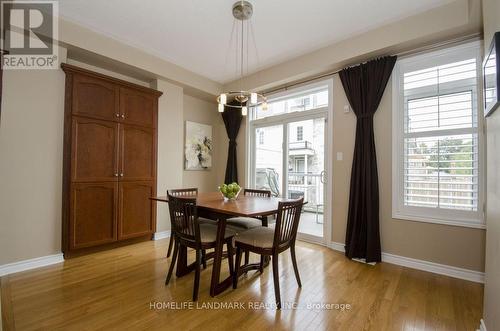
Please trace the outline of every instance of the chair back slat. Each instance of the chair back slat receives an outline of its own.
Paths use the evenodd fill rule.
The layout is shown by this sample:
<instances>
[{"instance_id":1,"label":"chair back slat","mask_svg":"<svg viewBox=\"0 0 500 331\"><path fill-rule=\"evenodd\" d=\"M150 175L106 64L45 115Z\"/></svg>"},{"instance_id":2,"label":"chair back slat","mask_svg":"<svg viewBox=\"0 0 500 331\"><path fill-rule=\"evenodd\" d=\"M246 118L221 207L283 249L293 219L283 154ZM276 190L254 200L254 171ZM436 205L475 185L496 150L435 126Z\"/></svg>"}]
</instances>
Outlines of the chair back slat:
<instances>
[{"instance_id":1,"label":"chair back slat","mask_svg":"<svg viewBox=\"0 0 500 331\"><path fill-rule=\"evenodd\" d=\"M168 194L169 194L176 197L196 197L198 194L198 188L185 188L183 189L174 189L168 190Z\"/></svg>"},{"instance_id":2,"label":"chair back slat","mask_svg":"<svg viewBox=\"0 0 500 331\"><path fill-rule=\"evenodd\" d=\"M201 242L196 203L196 198L178 197L170 194L170 191L168 194L168 202L172 228L174 235L181 239L198 242Z\"/></svg>"},{"instance_id":3,"label":"chair back slat","mask_svg":"<svg viewBox=\"0 0 500 331\"><path fill-rule=\"evenodd\" d=\"M244 189L244 195L247 196L267 197L271 197L271 192L270 190L266 190L248 189Z\"/></svg>"},{"instance_id":4,"label":"chair back slat","mask_svg":"<svg viewBox=\"0 0 500 331\"><path fill-rule=\"evenodd\" d=\"M279 202L278 208L278 212L276 220L275 234L274 239L274 248L280 248L288 246L294 242L296 238L301 213L303 204L303 197L292 201L283 202Z\"/></svg>"}]
</instances>

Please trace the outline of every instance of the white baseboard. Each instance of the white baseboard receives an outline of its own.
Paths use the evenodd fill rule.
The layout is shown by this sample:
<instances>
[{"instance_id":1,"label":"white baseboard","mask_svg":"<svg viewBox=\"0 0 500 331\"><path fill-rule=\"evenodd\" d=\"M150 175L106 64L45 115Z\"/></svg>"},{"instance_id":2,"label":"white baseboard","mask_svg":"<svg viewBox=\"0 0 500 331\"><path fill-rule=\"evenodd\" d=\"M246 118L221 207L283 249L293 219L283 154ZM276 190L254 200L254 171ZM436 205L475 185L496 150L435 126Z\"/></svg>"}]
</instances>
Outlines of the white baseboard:
<instances>
[{"instance_id":1,"label":"white baseboard","mask_svg":"<svg viewBox=\"0 0 500 331\"><path fill-rule=\"evenodd\" d=\"M167 231L155 232L153 238L155 241L158 240L168 238L170 238L171 234L171 231L169 230L165 230Z\"/></svg>"},{"instance_id":2,"label":"white baseboard","mask_svg":"<svg viewBox=\"0 0 500 331\"><path fill-rule=\"evenodd\" d=\"M477 331L487 331L485 323L483 319L481 319L480 324L479 330Z\"/></svg>"},{"instance_id":3,"label":"white baseboard","mask_svg":"<svg viewBox=\"0 0 500 331\"><path fill-rule=\"evenodd\" d=\"M0 265L0 277L10 274L42 267L63 262L64 258L62 253L57 254L26 260L21 261L3 265Z\"/></svg>"},{"instance_id":4,"label":"white baseboard","mask_svg":"<svg viewBox=\"0 0 500 331\"><path fill-rule=\"evenodd\" d=\"M341 243L333 242L331 242L326 246L334 250L345 253L345 245Z\"/></svg>"},{"instance_id":5,"label":"white baseboard","mask_svg":"<svg viewBox=\"0 0 500 331\"><path fill-rule=\"evenodd\" d=\"M419 270L425 271L457 278L479 283L484 283L484 273L476 271L427 261L415 259L397 255L382 252L382 262L384 262L402 266ZM327 245L330 248L341 252L345 252L345 245L337 242L333 242Z\"/></svg>"}]
</instances>

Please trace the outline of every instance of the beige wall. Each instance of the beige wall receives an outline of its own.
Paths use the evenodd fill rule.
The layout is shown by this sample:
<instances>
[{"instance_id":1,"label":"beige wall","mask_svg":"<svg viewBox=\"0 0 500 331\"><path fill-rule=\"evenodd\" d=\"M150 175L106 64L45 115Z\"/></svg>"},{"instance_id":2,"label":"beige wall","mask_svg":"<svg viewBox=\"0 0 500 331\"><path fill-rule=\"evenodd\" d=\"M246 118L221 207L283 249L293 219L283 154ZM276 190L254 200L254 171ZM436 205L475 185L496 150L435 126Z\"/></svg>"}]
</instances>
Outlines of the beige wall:
<instances>
[{"instance_id":1,"label":"beige wall","mask_svg":"<svg viewBox=\"0 0 500 331\"><path fill-rule=\"evenodd\" d=\"M208 170L187 171L183 170L183 187L198 187L200 192L214 191L220 184L217 179L217 171L222 165L219 161L218 154L222 151L219 142L221 138L218 133L221 120L217 108L216 104L185 95L184 100L183 127L185 127L185 121L189 121L196 122L212 126L213 147L214 147L212 158L212 168Z\"/></svg>"},{"instance_id":2,"label":"beige wall","mask_svg":"<svg viewBox=\"0 0 500 331\"><path fill-rule=\"evenodd\" d=\"M395 53L438 42L448 41L454 38L480 33L482 28L481 1L459 0L446 5L367 32L305 55L263 70L245 78L244 82L248 88L272 89L317 74L341 68L346 65L358 63L375 56ZM391 131L392 109L391 88L390 83L375 117L375 126L380 192L380 223L382 246L383 252L479 271L484 271L485 230L392 219L392 158ZM344 105L348 104L342 86L336 74L334 78L333 155L340 151L344 153L344 161L333 160L333 231L332 235L333 241L343 243L345 238L352 157L354 145L355 125L355 117L353 113L343 113ZM236 82L226 84L225 89L230 89ZM239 149L244 145L244 141L239 141Z\"/></svg>"},{"instance_id":3,"label":"beige wall","mask_svg":"<svg viewBox=\"0 0 500 331\"><path fill-rule=\"evenodd\" d=\"M62 70L46 70L4 71L2 106L0 128L0 265L18 261L60 253L61 249L61 214L64 93L65 76ZM213 190L217 182L219 153L218 132L221 121L214 104L186 95L183 88L164 80L144 81L113 71L71 59L66 60L66 49L62 48L61 58L68 63L144 86L151 86L163 92L159 100L158 133L158 177L157 190L159 194L165 194L167 189L191 186L199 186L201 190ZM214 125L214 167L211 171L201 172L183 172L183 154L184 120L190 120ZM157 210L157 232L170 229L167 205L159 202Z\"/></svg>"},{"instance_id":4,"label":"beige wall","mask_svg":"<svg viewBox=\"0 0 500 331\"><path fill-rule=\"evenodd\" d=\"M3 76L2 112L0 123L0 265L16 261L55 254L61 252L61 214L63 134L64 94L65 75L61 69L56 70L5 70ZM66 50L61 47L59 59L66 59Z\"/></svg>"},{"instance_id":5,"label":"beige wall","mask_svg":"<svg viewBox=\"0 0 500 331\"><path fill-rule=\"evenodd\" d=\"M488 330L500 330L500 316L499 312L500 302L500 178L498 170L500 167L500 110L497 109L493 115L487 119L487 208L486 218L487 218L486 242L485 285L484 304L484 322ZM483 0L483 12L485 43L485 50L489 47L494 32L500 31L500 0Z\"/></svg>"},{"instance_id":6,"label":"beige wall","mask_svg":"<svg viewBox=\"0 0 500 331\"><path fill-rule=\"evenodd\" d=\"M183 89L178 86L162 80L158 80L153 83L153 87L163 92L159 100L158 117L158 152L157 175L157 195L166 195L167 190L173 188L182 187L183 146L182 148L183 130ZM157 203L157 232L165 231L170 229L170 225L168 209L166 203Z\"/></svg>"},{"instance_id":7,"label":"beige wall","mask_svg":"<svg viewBox=\"0 0 500 331\"><path fill-rule=\"evenodd\" d=\"M380 223L382 250L387 253L478 271L484 271L485 230L395 219L392 218L392 90L390 81L375 117L375 132L380 191ZM344 113L344 105L348 104L340 79L335 75L333 79L333 151L331 155L335 156L338 151L343 153L343 161L333 160L332 236L333 242L344 243L346 230L351 168L354 148L356 121L355 116L352 112ZM245 175L245 144L246 134L244 124L238 136L238 166L241 171L240 182L244 183ZM223 161L227 156L227 137L221 154ZM225 167L219 169L218 179L223 181Z\"/></svg>"},{"instance_id":8,"label":"beige wall","mask_svg":"<svg viewBox=\"0 0 500 331\"><path fill-rule=\"evenodd\" d=\"M390 80L374 119L380 192L380 225L382 248L383 252L463 268L478 271L484 271L485 230L394 219L392 217L392 89ZM343 161L333 160L333 196L330 200L332 204L332 241L344 244L346 231L351 169L355 139L356 119L353 112L344 113L344 105L349 105L338 75L333 76L333 151L331 155L335 156L338 151L343 153ZM240 174L240 181L244 187L246 150L245 149L246 129L243 124L238 137L238 163ZM224 149L221 154L223 161L227 156L227 138L222 143ZM225 166L218 169L219 182L224 179ZM226 137L222 122L222 128L220 132Z\"/></svg>"}]
</instances>

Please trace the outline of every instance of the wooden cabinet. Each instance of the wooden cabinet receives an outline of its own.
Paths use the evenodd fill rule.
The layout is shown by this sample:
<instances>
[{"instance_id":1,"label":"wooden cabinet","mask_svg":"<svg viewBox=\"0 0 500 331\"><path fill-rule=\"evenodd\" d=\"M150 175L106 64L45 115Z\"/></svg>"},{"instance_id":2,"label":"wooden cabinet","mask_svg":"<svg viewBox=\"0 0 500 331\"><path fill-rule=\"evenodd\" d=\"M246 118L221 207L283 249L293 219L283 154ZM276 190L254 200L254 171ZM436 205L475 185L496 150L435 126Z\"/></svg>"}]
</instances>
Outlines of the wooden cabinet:
<instances>
[{"instance_id":1,"label":"wooden cabinet","mask_svg":"<svg viewBox=\"0 0 500 331\"><path fill-rule=\"evenodd\" d=\"M72 123L72 145L71 149L72 153L71 159L72 175L72 181L79 182L114 181L118 176L119 130L118 123L81 117L73 116Z\"/></svg>"},{"instance_id":2,"label":"wooden cabinet","mask_svg":"<svg viewBox=\"0 0 500 331\"><path fill-rule=\"evenodd\" d=\"M147 234L152 231L153 225L151 222L145 222L142 220L153 220L154 204L149 198L153 196L155 191L153 182L121 182L119 188L119 208L120 212L118 226L118 239L125 239Z\"/></svg>"},{"instance_id":3,"label":"wooden cabinet","mask_svg":"<svg viewBox=\"0 0 500 331\"><path fill-rule=\"evenodd\" d=\"M157 108L160 92L65 64L61 66L66 74L65 131L64 152L63 199L63 230L62 239L65 256L74 252L84 252L96 247L108 247L120 242L128 242L132 238L150 239L155 230L156 216L155 206L149 198L156 194L157 124Z\"/></svg>"},{"instance_id":4,"label":"wooden cabinet","mask_svg":"<svg viewBox=\"0 0 500 331\"><path fill-rule=\"evenodd\" d=\"M156 172L156 143L155 130L145 127L120 124L120 139L121 145L120 162L121 176L126 180L130 180L134 181L141 180L153 180Z\"/></svg>"},{"instance_id":5,"label":"wooden cabinet","mask_svg":"<svg viewBox=\"0 0 500 331\"><path fill-rule=\"evenodd\" d=\"M117 240L118 200L118 183L108 182L102 183L73 183L71 193L70 220L70 249L74 249L98 245L113 242Z\"/></svg>"},{"instance_id":6,"label":"wooden cabinet","mask_svg":"<svg viewBox=\"0 0 500 331\"><path fill-rule=\"evenodd\" d=\"M157 98L149 94L129 88L120 88L120 116L125 123L134 124L151 127L156 125L157 110Z\"/></svg>"},{"instance_id":7,"label":"wooden cabinet","mask_svg":"<svg viewBox=\"0 0 500 331\"><path fill-rule=\"evenodd\" d=\"M77 73L73 75L72 98L72 114L77 115L86 116L94 118L109 120L118 120L120 117L119 100L119 87L111 82L87 75Z\"/></svg>"}]
</instances>

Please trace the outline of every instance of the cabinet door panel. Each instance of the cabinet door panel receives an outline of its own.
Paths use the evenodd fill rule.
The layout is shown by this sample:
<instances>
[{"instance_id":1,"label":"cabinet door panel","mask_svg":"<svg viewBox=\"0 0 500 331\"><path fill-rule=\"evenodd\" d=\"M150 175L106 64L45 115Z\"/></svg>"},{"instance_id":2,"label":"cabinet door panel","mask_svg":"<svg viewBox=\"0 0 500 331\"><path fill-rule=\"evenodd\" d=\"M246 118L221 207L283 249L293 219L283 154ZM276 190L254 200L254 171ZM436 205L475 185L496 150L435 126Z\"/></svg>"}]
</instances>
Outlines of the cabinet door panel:
<instances>
[{"instance_id":1,"label":"cabinet door panel","mask_svg":"<svg viewBox=\"0 0 500 331\"><path fill-rule=\"evenodd\" d=\"M73 95L72 110L73 114L101 119L117 121L119 120L119 89L115 84L99 79L77 74L74 76L73 89Z\"/></svg>"},{"instance_id":2,"label":"cabinet door panel","mask_svg":"<svg viewBox=\"0 0 500 331\"><path fill-rule=\"evenodd\" d=\"M118 195L118 183L105 182L107 183L76 183L72 184L71 195L70 218L70 249L88 247L113 242L117 240L117 223L118 215L117 211Z\"/></svg>"},{"instance_id":3,"label":"cabinet door panel","mask_svg":"<svg viewBox=\"0 0 500 331\"><path fill-rule=\"evenodd\" d=\"M156 112L157 106L156 107L157 98L151 95L132 89L124 88L120 88L120 114L123 116L122 121L128 124L134 124L151 127L155 126L157 113Z\"/></svg>"},{"instance_id":4,"label":"cabinet door panel","mask_svg":"<svg viewBox=\"0 0 500 331\"><path fill-rule=\"evenodd\" d=\"M125 239L145 235L153 232L154 216L154 204L150 199L155 193L154 185L153 182L120 182L119 187L119 205L120 215L118 225L118 239Z\"/></svg>"},{"instance_id":5,"label":"cabinet door panel","mask_svg":"<svg viewBox=\"0 0 500 331\"><path fill-rule=\"evenodd\" d=\"M120 169L121 179L130 181L133 180L154 180L156 169L156 155L155 130L153 129L143 127L120 124L120 142L121 146L120 151L120 158L121 164Z\"/></svg>"},{"instance_id":6,"label":"cabinet door panel","mask_svg":"<svg viewBox=\"0 0 500 331\"><path fill-rule=\"evenodd\" d=\"M118 123L90 119L74 117L72 121L73 128L72 147L72 181L116 181L118 174Z\"/></svg>"}]
</instances>

